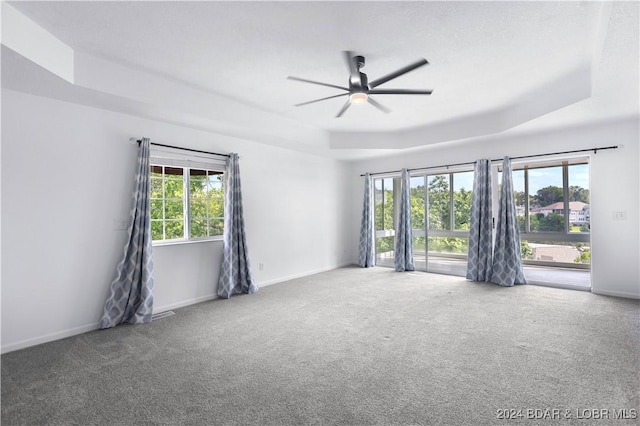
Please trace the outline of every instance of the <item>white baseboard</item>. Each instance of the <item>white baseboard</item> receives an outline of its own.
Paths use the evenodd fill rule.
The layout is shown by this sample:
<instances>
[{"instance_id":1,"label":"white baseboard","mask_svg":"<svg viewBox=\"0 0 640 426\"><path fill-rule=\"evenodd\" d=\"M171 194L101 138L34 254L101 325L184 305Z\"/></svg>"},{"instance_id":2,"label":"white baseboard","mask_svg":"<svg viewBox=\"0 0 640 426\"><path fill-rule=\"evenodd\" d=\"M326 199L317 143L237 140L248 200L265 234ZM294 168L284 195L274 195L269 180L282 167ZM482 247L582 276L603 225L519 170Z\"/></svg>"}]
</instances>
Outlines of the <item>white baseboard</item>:
<instances>
[{"instance_id":1,"label":"white baseboard","mask_svg":"<svg viewBox=\"0 0 640 426\"><path fill-rule=\"evenodd\" d=\"M49 342L96 330L99 328L98 319L95 323L68 329L36 337L5 345L2 345L0 351L2 354Z\"/></svg>"},{"instance_id":2,"label":"white baseboard","mask_svg":"<svg viewBox=\"0 0 640 426\"><path fill-rule=\"evenodd\" d=\"M91 331L97 330L99 321L94 323L72 328L8 344L1 346L0 351L2 354L45 343L73 336ZM336 265L296 274L258 283L259 286L267 286L273 284L332 270L347 266L351 266L355 263L351 261ZM158 313L191 305L204 302L218 298L216 294L212 294L157 307L154 307L154 313Z\"/></svg>"},{"instance_id":3,"label":"white baseboard","mask_svg":"<svg viewBox=\"0 0 640 426\"><path fill-rule=\"evenodd\" d=\"M341 263L336 265L322 268L301 273L278 278L266 281L260 282L257 284L261 287L287 281L312 275L337 269L348 266L352 266L354 264L351 260L347 262Z\"/></svg>"},{"instance_id":4,"label":"white baseboard","mask_svg":"<svg viewBox=\"0 0 640 426\"><path fill-rule=\"evenodd\" d=\"M195 304L204 302L218 298L217 294L210 294L212 295L207 295L171 304L160 306L153 309L154 314L160 313L166 311L192 305Z\"/></svg>"},{"instance_id":5,"label":"white baseboard","mask_svg":"<svg viewBox=\"0 0 640 426\"><path fill-rule=\"evenodd\" d=\"M594 294L617 297L626 298L636 299L640 299L640 294L636 293L626 292L613 291L605 290L600 290L594 289L592 288L591 292Z\"/></svg>"}]
</instances>

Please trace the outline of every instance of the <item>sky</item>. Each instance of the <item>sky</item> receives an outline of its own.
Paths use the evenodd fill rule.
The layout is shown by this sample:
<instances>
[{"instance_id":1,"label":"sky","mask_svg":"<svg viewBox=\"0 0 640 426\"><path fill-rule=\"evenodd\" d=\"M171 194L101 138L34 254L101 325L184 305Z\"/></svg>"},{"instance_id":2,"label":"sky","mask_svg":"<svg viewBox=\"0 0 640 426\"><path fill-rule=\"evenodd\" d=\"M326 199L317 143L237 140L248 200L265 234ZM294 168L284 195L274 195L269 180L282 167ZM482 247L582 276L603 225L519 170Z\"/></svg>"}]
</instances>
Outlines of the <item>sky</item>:
<instances>
[{"instance_id":1,"label":"sky","mask_svg":"<svg viewBox=\"0 0 640 426\"><path fill-rule=\"evenodd\" d=\"M532 196L540 189L549 186L563 187L562 176L562 166L535 169L529 169L528 173L529 179L529 192ZM578 186L589 190L589 166L586 164L569 165L569 186ZM461 187L467 190L472 190L473 186L473 172L454 173L454 191L458 191ZM524 192L524 170L513 171L514 185L514 190ZM498 178L501 179L501 172Z\"/></svg>"}]
</instances>

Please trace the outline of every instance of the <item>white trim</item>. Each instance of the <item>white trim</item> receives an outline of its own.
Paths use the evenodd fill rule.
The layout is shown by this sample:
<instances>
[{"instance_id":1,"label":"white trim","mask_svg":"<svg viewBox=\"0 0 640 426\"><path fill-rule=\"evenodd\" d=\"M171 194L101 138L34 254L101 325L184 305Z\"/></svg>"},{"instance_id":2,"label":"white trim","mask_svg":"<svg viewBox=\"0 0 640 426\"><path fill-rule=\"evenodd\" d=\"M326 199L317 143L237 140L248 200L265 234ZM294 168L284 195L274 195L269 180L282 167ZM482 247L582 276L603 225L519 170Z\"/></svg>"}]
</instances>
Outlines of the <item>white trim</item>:
<instances>
[{"instance_id":1,"label":"white trim","mask_svg":"<svg viewBox=\"0 0 640 426\"><path fill-rule=\"evenodd\" d=\"M202 296L186 300L158 307L154 307L153 312L155 314L159 313L192 305L212 300L219 298L215 293L211 295Z\"/></svg>"},{"instance_id":2,"label":"white trim","mask_svg":"<svg viewBox=\"0 0 640 426\"><path fill-rule=\"evenodd\" d=\"M592 293L597 295L617 297L633 299L640 299L640 293L622 292L618 291L600 290L594 290L592 287L591 291Z\"/></svg>"},{"instance_id":3,"label":"white trim","mask_svg":"<svg viewBox=\"0 0 640 426\"><path fill-rule=\"evenodd\" d=\"M274 279L262 282L258 282L259 287L268 286L274 284L308 276L313 275L320 273L338 269L348 266L355 265L358 263L350 260L336 265L305 272L284 277Z\"/></svg>"},{"instance_id":4,"label":"white trim","mask_svg":"<svg viewBox=\"0 0 640 426\"><path fill-rule=\"evenodd\" d=\"M186 239L164 240L157 240L152 242L152 246L155 247L168 246L177 245L198 243L213 242L223 242L223 236L214 236L210 237L193 239Z\"/></svg>"},{"instance_id":5,"label":"white trim","mask_svg":"<svg viewBox=\"0 0 640 426\"><path fill-rule=\"evenodd\" d=\"M0 353L4 354L10 352L41 344L50 342L81 334L99 329L98 322L96 319L95 323L85 325L43 335L8 344L1 347Z\"/></svg>"},{"instance_id":6,"label":"white trim","mask_svg":"<svg viewBox=\"0 0 640 426\"><path fill-rule=\"evenodd\" d=\"M206 169L216 171L224 172L226 168L226 157L220 157L219 155L193 152L178 148L163 147L151 145L150 150L150 164L169 166L186 167L197 169Z\"/></svg>"}]
</instances>

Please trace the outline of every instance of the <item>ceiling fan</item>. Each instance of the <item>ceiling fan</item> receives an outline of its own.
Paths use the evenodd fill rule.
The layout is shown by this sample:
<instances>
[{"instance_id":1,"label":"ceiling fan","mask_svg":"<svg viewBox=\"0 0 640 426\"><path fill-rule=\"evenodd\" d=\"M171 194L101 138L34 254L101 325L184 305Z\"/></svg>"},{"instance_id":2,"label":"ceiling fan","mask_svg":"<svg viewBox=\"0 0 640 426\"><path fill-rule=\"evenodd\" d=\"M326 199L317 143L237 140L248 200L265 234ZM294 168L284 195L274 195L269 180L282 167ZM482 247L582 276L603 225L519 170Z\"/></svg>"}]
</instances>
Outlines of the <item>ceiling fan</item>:
<instances>
[{"instance_id":1,"label":"ceiling fan","mask_svg":"<svg viewBox=\"0 0 640 426\"><path fill-rule=\"evenodd\" d=\"M345 87L311 80L290 76L287 77L288 79L330 87L340 89L347 92L294 105L301 106L321 101L348 95L350 97L335 117L341 117L351 104L369 103L380 110L386 113L391 111L373 99L370 95L386 95L390 94L415 95L430 95L433 90L393 89L377 89L377 87L389 81L429 63L424 58L417 61L371 82L369 82L366 74L359 71L365 64L365 58L350 51L344 51L343 53L349 69L349 87Z\"/></svg>"}]
</instances>

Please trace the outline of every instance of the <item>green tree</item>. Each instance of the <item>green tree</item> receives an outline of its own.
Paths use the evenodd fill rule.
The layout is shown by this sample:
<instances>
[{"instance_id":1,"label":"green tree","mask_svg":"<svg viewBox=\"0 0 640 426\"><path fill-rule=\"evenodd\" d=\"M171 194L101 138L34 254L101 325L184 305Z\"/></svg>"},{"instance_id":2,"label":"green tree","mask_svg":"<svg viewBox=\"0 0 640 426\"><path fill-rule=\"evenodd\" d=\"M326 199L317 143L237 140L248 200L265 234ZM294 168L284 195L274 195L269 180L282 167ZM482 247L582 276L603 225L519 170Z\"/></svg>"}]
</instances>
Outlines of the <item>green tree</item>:
<instances>
[{"instance_id":1,"label":"green tree","mask_svg":"<svg viewBox=\"0 0 640 426\"><path fill-rule=\"evenodd\" d=\"M454 211L455 229L468 230L470 226L472 196L472 192L462 188L458 191L454 192Z\"/></svg>"},{"instance_id":2,"label":"green tree","mask_svg":"<svg viewBox=\"0 0 640 426\"><path fill-rule=\"evenodd\" d=\"M533 250L530 245L527 241L521 241L521 255L523 260L530 259L534 258L533 257Z\"/></svg>"},{"instance_id":3,"label":"green tree","mask_svg":"<svg viewBox=\"0 0 640 426\"><path fill-rule=\"evenodd\" d=\"M410 189L411 197L411 219L413 228L424 228L425 214L424 191L424 187L423 185Z\"/></svg>"},{"instance_id":4,"label":"green tree","mask_svg":"<svg viewBox=\"0 0 640 426\"><path fill-rule=\"evenodd\" d=\"M548 232L563 232L565 228L564 217L563 215L555 213L550 213L545 216L541 214L537 214L534 216L538 216L538 224L537 231Z\"/></svg>"},{"instance_id":5,"label":"green tree","mask_svg":"<svg viewBox=\"0 0 640 426\"><path fill-rule=\"evenodd\" d=\"M552 186L548 186L539 190L538 190L534 198L535 204L541 206L547 206L557 202L563 201L564 197L564 193L562 187Z\"/></svg>"},{"instance_id":6,"label":"green tree","mask_svg":"<svg viewBox=\"0 0 640 426\"><path fill-rule=\"evenodd\" d=\"M429 216L429 229L436 230L446 230L450 229L450 210L449 187L449 182L448 175L436 175L431 177L428 186Z\"/></svg>"},{"instance_id":7,"label":"green tree","mask_svg":"<svg viewBox=\"0 0 640 426\"><path fill-rule=\"evenodd\" d=\"M589 205L589 190L578 186L569 186L569 201L576 201L585 203Z\"/></svg>"},{"instance_id":8,"label":"green tree","mask_svg":"<svg viewBox=\"0 0 640 426\"><path fill-rule=\"evenodd\" d=\"M516 205L520 206L524 206L525 199L525 195L524 191L514 191L515 203Z\"/></svg>"},{"instance_id":9,"label":"green tree","mask_svg":"<svg viewBox=\"0 0 640 426\"><path fill-rule=\"evenodd\" d=\"M586 250L588 251L585 251L581 252L580 256L578 256L575 260L574 258L574 263L590 263L590 251Z\"/></svg>"}]
</instances>

